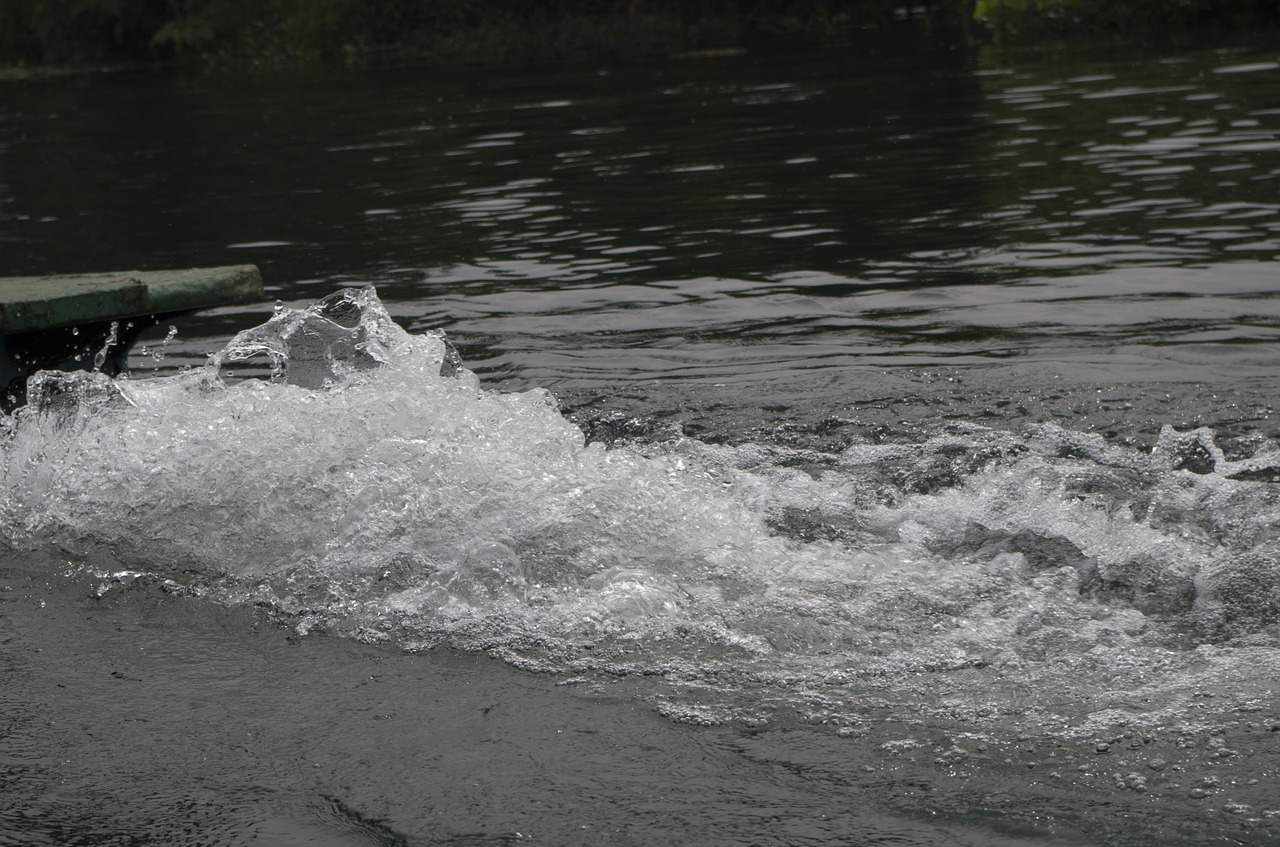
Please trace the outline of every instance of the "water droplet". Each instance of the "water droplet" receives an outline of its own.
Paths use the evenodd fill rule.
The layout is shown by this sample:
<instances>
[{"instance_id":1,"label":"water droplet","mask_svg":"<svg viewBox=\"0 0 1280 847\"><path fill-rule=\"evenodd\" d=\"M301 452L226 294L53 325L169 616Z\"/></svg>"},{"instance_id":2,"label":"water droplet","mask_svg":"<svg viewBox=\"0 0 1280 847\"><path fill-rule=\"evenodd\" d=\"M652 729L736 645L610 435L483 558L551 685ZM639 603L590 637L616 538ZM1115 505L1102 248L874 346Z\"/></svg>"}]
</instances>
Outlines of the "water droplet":
<instances>
[{"instance_id":1,"label":"water droplet","mask_svg":"<svg viewBox=\"0 0 1280 847\"><path fill-rule=\"evenodd\" d=\"M107 356L110 350L118 341L118 337L119 321L113 321L110 325L109 333L102 347L95 355L93 369L96 372L100 372L106 361Z\"/></svg>"}]
</instances>

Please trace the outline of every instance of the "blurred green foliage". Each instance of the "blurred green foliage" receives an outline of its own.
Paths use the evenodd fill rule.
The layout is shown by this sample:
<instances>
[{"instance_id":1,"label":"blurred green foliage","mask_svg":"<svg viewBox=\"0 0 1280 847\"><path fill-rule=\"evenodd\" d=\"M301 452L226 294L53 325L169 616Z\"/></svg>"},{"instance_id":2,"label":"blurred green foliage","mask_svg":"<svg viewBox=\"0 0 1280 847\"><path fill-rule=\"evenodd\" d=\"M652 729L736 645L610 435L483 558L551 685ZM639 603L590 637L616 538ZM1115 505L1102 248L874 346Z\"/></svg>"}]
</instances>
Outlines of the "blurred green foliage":
<instances>
[{"instance_id":1,"label":"blurred green foliage","mask_svg":"<svg viewBox=\"0 0 1280 847\"><path fill-rule=\"evenodd\" d=\"M1237 28L1280 25L1280 3L1275 0L977 0L974 18L998 31L1035 33L1097 31L1158 32Z\"/></svg>"},{"instance_id":2,"label":"blurred green foliage","mask_svg":"<svg viewBox=\"0 0 1280 847\"><path fill-rule=\"evenodd\" d=\"M169 17L170 9L165 0L0 0L0 57L11 62L76 59L83 62L146 54L151 36Z\"/></svg>"},{"instance_id":3,"label":"blurred green foliage","mask_svg":"<svg viewBox=\"0 0 1280 847\"><path fill-rule=\"evenodd\" d=\"M907 19L954 30L970 41L974 19L999 32L1051 27L1134 29L1202 26L1207 21L1250 25L1280 22L1280 2L1269 0L45 0L0 0L0 63L20 64L196 59L227 62L282 63L365 60L388 53L492 61L621 55L738 46L746 39L792 34L831 35Z\"/></svg>"}]
</instances>

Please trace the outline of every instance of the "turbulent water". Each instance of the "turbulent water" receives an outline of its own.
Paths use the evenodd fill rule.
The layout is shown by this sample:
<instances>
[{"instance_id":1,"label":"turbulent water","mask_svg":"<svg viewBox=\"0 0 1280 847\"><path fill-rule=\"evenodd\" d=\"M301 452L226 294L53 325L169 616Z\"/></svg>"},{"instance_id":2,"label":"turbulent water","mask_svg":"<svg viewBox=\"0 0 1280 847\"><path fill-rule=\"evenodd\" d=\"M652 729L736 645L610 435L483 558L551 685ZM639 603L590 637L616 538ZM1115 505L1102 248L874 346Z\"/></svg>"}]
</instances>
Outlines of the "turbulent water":
<instances>
[{"instance_id":1,"label":"turbulent water","mask_svg":"<svg viewBox=\"0 0 1280 847\"><path fill-rule=\"evenodd\" d=\"M135 347L130 378L45 373L31 384L30 405L0 420L0 846L657 844L1188 845L1280 842L1280 434L1276 422L1280 367L1280 59L1271 40L1239 38L1226 46L1178 49L1114 43L938 52L892 38L819 53L514 73L398 70L247 77L139 72L0 82L0 271L2 275L257 263L278 303L167 317Z\"/></svg>"},{"instance_id":2,"label":"turbulent water","mask_svg":"<svg viewBox=\"0 0 1280 847\"><path fill-rule=\"evenodd\" d=\"M299 634L326 633L417 652L443 645L489 654L595 695L634 697L675 721L760 728L816 723L836 737L869 737L890 754L918 751L944 769L1027 768L1038 778L1185 798L1223 791L1221 772L1241 768L1240 740L1280 731L1274 700L1280 665L1280 447L1265 441L1238 455L1225 455L1210 429L1161 431L1154 448L1141 449L1047 424L1010 432L964 423L941 426L922 439L857 439L836 453L752 443L715 446L685 437L590 443L545 390L508 393L485 389L439 331L412 335L397 327L368 288L343 290L303 310L280 307L268 323L239 334L205 366L166 378L112 381L98 374L47 374L34 381L30 404L5 423L0 508L7 546L64 557L98 596L140 590L264 608ZM1280 821L1274 784L1232 779L1227 810L1270 832ZM237 370L259 358L271 376L244 376ZM1098 760L1114 744L1124 764Z\"/></svg>"}]
</instances>

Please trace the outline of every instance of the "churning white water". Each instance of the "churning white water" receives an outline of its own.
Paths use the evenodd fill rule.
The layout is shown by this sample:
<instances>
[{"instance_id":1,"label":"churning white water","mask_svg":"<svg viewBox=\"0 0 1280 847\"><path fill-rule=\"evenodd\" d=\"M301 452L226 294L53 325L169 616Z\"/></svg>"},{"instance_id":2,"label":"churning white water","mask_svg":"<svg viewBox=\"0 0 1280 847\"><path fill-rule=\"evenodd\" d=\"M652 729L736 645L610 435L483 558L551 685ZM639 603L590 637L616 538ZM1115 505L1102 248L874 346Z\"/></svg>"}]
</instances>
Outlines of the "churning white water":
<instances>
[{"instance_id":1,"label":"churning white water","mask_svg":"<svg viewBox=\"0 0 1280 847\"><path fill-rule=\"evenodd\" d=\"M112 381L98 374L45 374L31 385L31 404L4 423L1 508L4 542L17 549L56 551L101 578L100 592L137 579L223 603L266 605L301 633L318 630L418 651L446 642L594 689L636 695L671 718L698 723L827 723L846 735L861 733L876 716L926 715L1001 735L1029 731L1090 740L1118 726L1196 730L1239 710L1269 710L1280 661L1280 503L1274 483L1280 455L1270 444L1245 457L1225 457L1209 431L1164 432L1153 451L1114 446L1095 436L1044 426L1016 433L952 424L917 442L856 443L834 455L762 445L712 446L689 439L609 448L586 440L547 392L501 393L483 389L440 332L409 335L390 320L372 289L345 289L304 310L279 309L268 323L239 335L205 367L164 379ZM263 355L271 377L240 378L235 365Z\"/></svg>"}]
</instances>

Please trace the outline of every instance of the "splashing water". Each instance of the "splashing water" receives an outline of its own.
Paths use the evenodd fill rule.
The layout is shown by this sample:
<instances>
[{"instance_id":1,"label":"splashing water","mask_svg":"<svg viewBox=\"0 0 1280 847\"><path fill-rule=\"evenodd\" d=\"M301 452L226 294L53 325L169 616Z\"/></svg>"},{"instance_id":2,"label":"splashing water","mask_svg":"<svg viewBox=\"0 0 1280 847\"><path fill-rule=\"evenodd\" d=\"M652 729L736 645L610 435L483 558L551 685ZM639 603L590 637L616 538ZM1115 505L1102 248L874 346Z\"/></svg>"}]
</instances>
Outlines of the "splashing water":
<instances>
[{"instance_id":1,"label":"splashing water","mask_svg":"<svg viewBox=\"0 0 1280 847\"><path fill-rule=\"evenodd\" d=\"M112 347L116 345L118 341L119 321L111 321L108 334L104 341L103 345L95 354L93 366L93 371L101 371L106 361Z\"/></svg>"},{"instance_id":2,"label":"splashing water","mask_svg":"<svg viewBox=\"0 0 1280 847\"><path fill-rule=\"evenodd\" d=\"M1019 434L951 424L918 443L855 443L838 453L798 451L768 445L712 446L690 439L610 448L588 443L547 392L501 393L483 389L440 331L411 336L393 323L371 289L346 289L300 311L280 307L267 323L238 335L202 369L160 379L116 382L98 373L42 373L30 383L30 404L0 424L0 538L12 549L58 551L101 580L100 592L145 578L163 589L227 603L264 605L295 627L425 650L441 643L478 651L588 687L635 695L673 718L693 722L828 723L852 733L878 715L927 716L1009 734L1031 727L1062 738L1093 737L1109 726L1204 725L1216 715L1267 699L1280 663L1279 451L1267 447L1248 457L1228 459L1209 430L1165 431L1150 453L1111 444L1099 437L1043 425ZM238 365L264 356L270 378L237 378Z\"/></svg>"},{"instance_id":3,"label":"splashing water","mask_svg":"<svg viewBox=\"0 0 1280 847\"><path fill-rule=\"evenodd\" d=\"M177 327L171 325L165 337L159 342L158 346L154 347L142 346L139 351L142 356L149 358L154 366L158 367L166 359L168 346L178 336L178 331Z\"/></svg>"}]
</instances>

